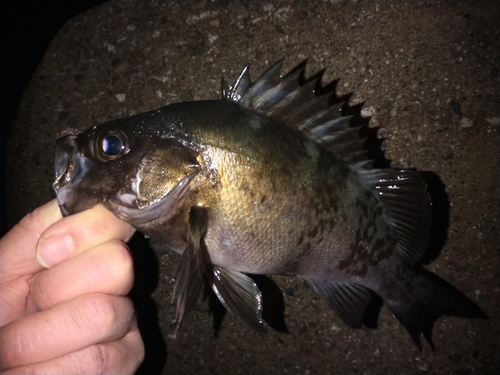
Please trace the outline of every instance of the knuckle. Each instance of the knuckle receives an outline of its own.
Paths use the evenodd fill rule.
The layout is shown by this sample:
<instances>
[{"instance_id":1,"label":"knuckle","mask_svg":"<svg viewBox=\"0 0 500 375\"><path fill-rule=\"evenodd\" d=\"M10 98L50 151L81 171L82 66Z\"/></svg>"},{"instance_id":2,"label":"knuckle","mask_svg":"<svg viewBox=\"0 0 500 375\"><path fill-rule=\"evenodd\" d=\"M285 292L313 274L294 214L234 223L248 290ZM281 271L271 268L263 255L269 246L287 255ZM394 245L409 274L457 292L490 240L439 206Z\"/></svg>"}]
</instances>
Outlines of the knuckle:
<instances>
[{"instance_id":1,"label":"knuckle","mask_svg":"<svg viewBox=\"0 0 500 375\"><path fill-rule=\"evenodd\" d=\"M130 279L130 285L133 281L133 260L131 255L129 249L126 244L120 241L115 240L113 245L114 249L114 260L113 264L115 267L115 271L120 280L126 279ZM124 292L127 293L128 289Z\"/></svg>"},{"instance_id":2,"label":"knuckle","mask_svg":"<svg viewBox=\"0 0 500 375\"><path fill-rule=\"evenodd\" d=\"M140 335L138 331L137 330L137 335L136 344L137 348L133 351L136 355L135 361L133 365L134 366L134 370L136 370L144 360L145 358L145 346Z\"/></svg>"},{"instance_id":3,"label":"knuckle","mask_svg":"<svg viewBox=\"0 0 500 375\"><path fill-rule=\"evenodd\" d=\"M131 257L130 251L127 245L123 242L119 240L112 240L111 245L114 251L114 255L115 259L120 265L121 268L132 268L133 266L132 255Z\"/></svg>"},{"instance_id":4,"label":"knuckle","mask_svg":"<svg viewBox=\"0 0 500 375\"><path fill-rule=\"evenodd\" d=\"M5 345L2 345L2 349L0 352L0 371L10 367L24 357L26 352L28 352L31 345L31 341L29 337L22 335L18 334L17 329L14 329L6 338L4 334L0 335L1 341L5 343ZM17 328L15 324L13 328ZM0 333L4 333L1 330Z\"/></svg>"},{"instance_id":5,"label":"knuckle","mask_svg":"<svg viewBox=\"0 0 500 375\"><path fill-rule=\"evenodd\" d=\"M122 340L114 342L94 345L88 348L86 362L90 364L89 372L93 374L118 373L123 374L134 374L142 361L142 355L139 362L137 359L137 353L131 351L129 347L124 346Z\"/></svg>"},{"instance_id":6,"label":"knuckle","mask_svg":"<svg viewBox=\"0 0 500 375\"><path fill-rule=\"evenodd\" d=\"M94 374L116 373L117 374L134 374L144 359L145 351L143 342L138 330L129 331L125 336L115 340L110 340L106 342L90 346L85 349L85 363L89 364L90 368L86 369L87 372Z\"/></svg>"},{"instance_id":7,"label":"knuckle","mask_svg":"<svg viewBox=\"0 0 500 375\"><path fill-rule=\"evenodd\" d=\"M59 301L55 297L57 293L53 292L57 290L58 286L53 280L51 276L53 274L48 270L44 270L39 273L36 276L33 280L30 286L30 292L36 305L40 309L45 309L52 306Z\"/></svg>"},{"instance_id":8,"label":"knuckle","mask_svg":"<svg viewBox=\"0 0 500 375\"><path fill-rule=\"evenodd\" d=\"M133 261L127 246L123 242L116 240L112 240L102 245L98 252L93 253L89 259L85 271L85 276L91 285L98 285L101 292L110 294L123 295L128 293L133 283Z\"/></svg>"},{"instance_id":9,"label":"knuckle","mask_svg":"<svg viewBox=\"0 0 500 375\"><path fill-rule=\"evenodd\" d=\"M75 308L73 316L76 325L83 331L88 332L92 335L107 336L112 329L117 319L119 312L113 297L101 294L89 294L79 298L79 304Z\"/></svg>"},{"instance_id":10,"label":"knuckle","mask_svg":"<svg viewBox=\"0 0 500 375\"><path fill-rule=\"evenodd\" d=\"M109 359L108 357L108 353L103 345L98 344L92 346L88 348L88 351L86 361L90 365L89 373L96 374L104 374L108 366Z\"/></svg>"},{"instance_id":11,"label":"knuckle","mask_svg":"<svg viewBox=\"0 0 500 375\"><path fill-rule=\"evenodd\" d=\"M129 337L113 343L114 344L107 347L109 348L107 362L108 370L116 371L118 368L121 374L134 374L144 359L144 346L141 339L131 341Z\"/></svg>"}]
</instances>

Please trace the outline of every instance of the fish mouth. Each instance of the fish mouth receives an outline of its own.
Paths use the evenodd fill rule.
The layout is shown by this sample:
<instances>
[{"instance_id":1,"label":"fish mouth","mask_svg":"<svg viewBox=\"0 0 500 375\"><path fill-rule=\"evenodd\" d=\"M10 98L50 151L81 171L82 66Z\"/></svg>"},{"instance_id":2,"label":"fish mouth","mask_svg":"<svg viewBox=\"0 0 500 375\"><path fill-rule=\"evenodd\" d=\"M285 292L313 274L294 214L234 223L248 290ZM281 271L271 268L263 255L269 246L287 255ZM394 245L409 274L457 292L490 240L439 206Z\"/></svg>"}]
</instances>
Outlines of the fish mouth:
<instances>
[{"instance_id":1,"label":"fish mouth","mask_svg":"<svg viewBox=\"0 0 500 375\"><path fill-rule=\"evenodd\" d=\"M172 217L183 203L184 199L190 191L190 183L198 173L198 172L186 176L170 190L166 196L144 208L137 207L137 194L127 194L126 197L122 195L117 199L108 201L108 204L113 212L117 217L134 225L140 225L145 224L160 218L165 219ZM125 203L127 201L134 201L133 207Z\"/></svg>"},{"instance_id":2,"label":"fish mouth","mask_svg":"<svg viewBox=\"0 0 500 375\"><path fill-rule=\"evenodd\" d=\"M57 197L57 200L63 216L67 216L71 214L79 212L92 207L97 204L97 199L89 196L81 192L79 185L82 180L88 172L90 164L89 159L80 154L77 149L76 136L72 135L58 139L56 143L55 152L55 180L52 185Z\"/></svg>"}]
</instances>

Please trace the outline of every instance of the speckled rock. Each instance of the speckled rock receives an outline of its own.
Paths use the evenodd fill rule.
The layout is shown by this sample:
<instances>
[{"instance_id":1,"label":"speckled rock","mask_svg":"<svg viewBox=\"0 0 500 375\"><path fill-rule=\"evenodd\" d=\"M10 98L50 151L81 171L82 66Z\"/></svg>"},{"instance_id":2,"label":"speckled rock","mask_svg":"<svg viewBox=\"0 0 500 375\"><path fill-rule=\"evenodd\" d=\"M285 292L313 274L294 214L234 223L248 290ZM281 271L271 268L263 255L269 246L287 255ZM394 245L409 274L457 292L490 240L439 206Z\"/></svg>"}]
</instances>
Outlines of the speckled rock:
<instances>
[{"instance_id":1,"label":"speckled rock","mask_svg":"<svg viewBox=\"0 0 500 375\"><path fill-rule=\"evenodd\" d=\"M499 160L500 74L499 2L489 1L299 1L262 2L254 1L149 1L115 0L83 13L66 24L52 43L25 94L9 145L6 188L8 218L12 223L37 206L54 197L51 187L53 176L53 145L59 133L68 126L82 130L104 121L133 114L183 100L218 98L221 74L231 82L245 63L251 61L253 77L279 58L286 57L285 70L308 58L308 75L326 67L322 82L337 81L337 95L351 94L350 105L365 104L363 114L372 116L370 124L379 126L386 156L395 166L415 168L425 172L436 210L431 248L427 260L427 267L462 290L492 318L489 322L443 317L434 326L435 353L427 347L420 353L398 322L382 307L376 328L350 329L318 298L292 279L282 276L273 278L281 290L293 291L269 297L264 307L279 301L284 308L265 336L249 331L227 314L215 323L220 326L216 339L208 299L200 300L194 312L188 316L176 341L168 338L174 311L170 303L169 277L179 257L152 243L153 250L136 246L137 282L134 294L148 351L142 373L192 374L199 373L262 374L266 373L347 374L496 374L499 367L500 268L499 237L500 215Z\"/></svg>"}]
</instances>

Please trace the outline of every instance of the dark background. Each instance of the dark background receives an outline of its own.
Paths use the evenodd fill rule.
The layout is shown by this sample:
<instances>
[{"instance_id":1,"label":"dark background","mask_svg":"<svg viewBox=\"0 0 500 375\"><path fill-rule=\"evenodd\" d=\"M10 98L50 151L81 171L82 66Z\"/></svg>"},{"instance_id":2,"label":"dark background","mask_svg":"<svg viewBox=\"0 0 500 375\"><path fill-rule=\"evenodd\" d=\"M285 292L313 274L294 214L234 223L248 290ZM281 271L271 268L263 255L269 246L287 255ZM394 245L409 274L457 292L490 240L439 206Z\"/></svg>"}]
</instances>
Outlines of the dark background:
<instances>
[{"instance_id":1,"label":"dark background","mask_svg":"<svg viewBox=\"0 0 500 375\"><path fill-rule=\"evenodd\" d=\"M2 47L2 59L1 106L2 120L0 140L0 199L0 236L8 230L4 200L5 163L7 156L7 144L11 128L16 116L17 109L24 91L50 43L61 27L70 19L84 11L105 2L104 0L18 0L14 1L4 1L0 7L0 20Z\"/></svg>"}]
</instances>

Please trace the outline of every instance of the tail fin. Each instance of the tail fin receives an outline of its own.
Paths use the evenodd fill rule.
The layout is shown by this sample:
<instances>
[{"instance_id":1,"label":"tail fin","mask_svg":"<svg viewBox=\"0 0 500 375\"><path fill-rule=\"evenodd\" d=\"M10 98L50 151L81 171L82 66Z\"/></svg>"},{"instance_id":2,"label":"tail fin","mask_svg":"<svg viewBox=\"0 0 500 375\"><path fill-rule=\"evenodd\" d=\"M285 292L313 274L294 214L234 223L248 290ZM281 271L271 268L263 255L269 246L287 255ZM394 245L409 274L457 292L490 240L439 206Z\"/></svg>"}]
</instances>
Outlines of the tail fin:
<instances>
[{"instance_id":1,"label":"tail fin","mask_svg":"<svg viewBox=\"0 0 500 375\"><path fill-rule=\"evenodd\" d=\"M488 317L476 304L447 282L435 275L423 269L416 270L412 275L409 289L403 290L392 298L388 300L384 300L388 308L406 329L420 350L422 350L421 334L422 332L432 349L434 349L431 334L432 326L435 320L443 315L471 318L488 319Z\"/></svg>"}]
</instances>

